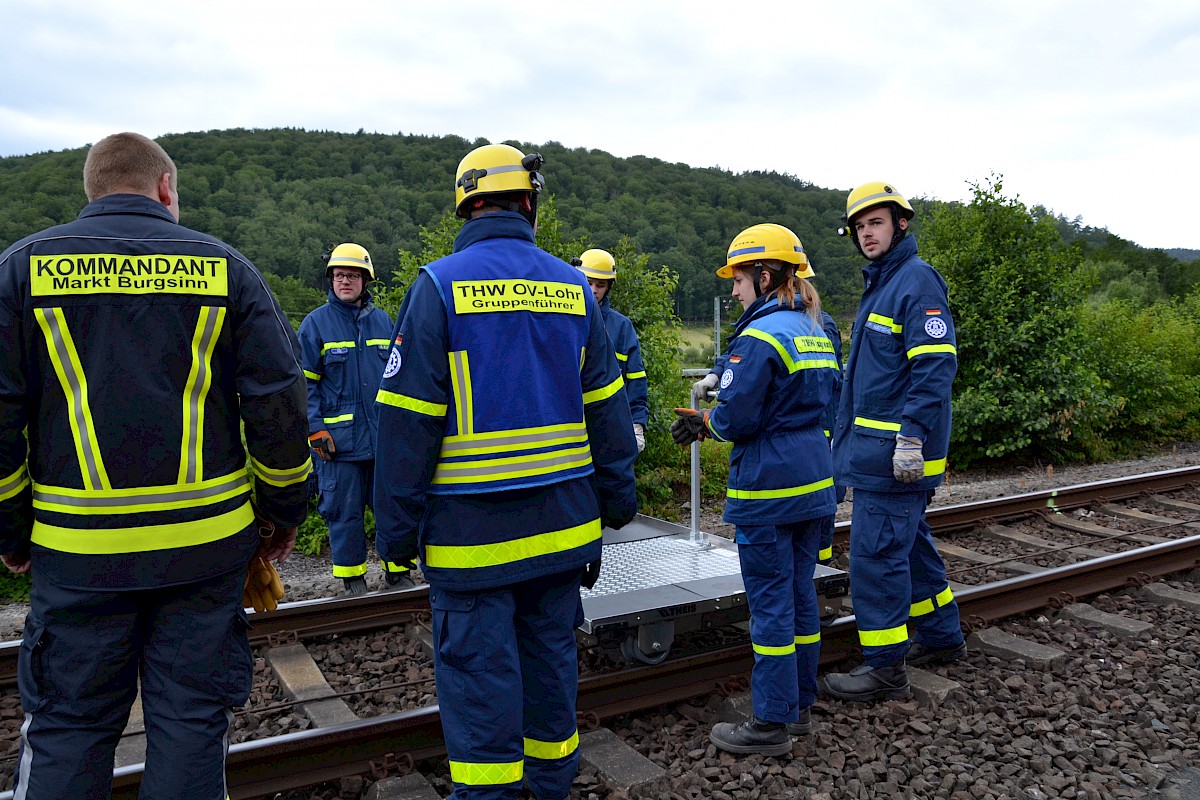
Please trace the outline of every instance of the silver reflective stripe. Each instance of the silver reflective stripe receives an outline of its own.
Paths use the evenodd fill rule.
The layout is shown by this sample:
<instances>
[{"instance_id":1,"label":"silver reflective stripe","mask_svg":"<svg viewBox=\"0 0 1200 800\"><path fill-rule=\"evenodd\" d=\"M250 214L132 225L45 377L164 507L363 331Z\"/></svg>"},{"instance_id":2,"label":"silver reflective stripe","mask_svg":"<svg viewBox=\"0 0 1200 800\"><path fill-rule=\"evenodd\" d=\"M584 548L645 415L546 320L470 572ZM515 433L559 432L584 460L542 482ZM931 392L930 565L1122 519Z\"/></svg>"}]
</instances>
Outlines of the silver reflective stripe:
<instances>
[{"instance_id":1,"label":"silver reflective stripe","mask_svg":"<svg viewBox=\"0 0 1200 800\"><path fill-rule=\"evenodd\" d=\"M455 397L455 402L457 409L457 426L459 435L468 435L473 433L473 417L472 398L467 351L456 351L449 354L451 368L454 375Z\"/></svg>"},{"instance_id":2,"label":"silver reflective stripe","mask_svg":"<svg viewBox=\"0 0 1200 800\"><path fill-rule=\"evenodd\" d=\"M20 737L23 745L20 749L21 755L17 771L17 786L13 795L13 800L26 800L30 781L30 776L33 754L33 748L28 739L28 732L33 720L33 714L26 713L20 729Z\"/></svg>"},{"instance_id":3,"label":"silver reflective stripe","mask_svg":"<svg viewBox=\"0 0 1200 800\"><path fill-rule=\"evenodd\" d=\"M244 471L240 471L217 483L200 488L162 487L157 491L146 486L144 493L115 495L108 491L85 496L57 493L53 489L35 484L33 492L33 501L83 508L109 508L150 504L202 501L248 485L250 480Z\"/></svg>"},{"instance_id":4,"label":"silver reflective stripe","mask_svg":"<svg viewBox=\"0 0 1200 800\"><path fill-rule=\"evenodd\" d=\"M491 480L501 480L514 477L514 473L519 474L535 472L539 473L547 471L551 468L576 464L582 460L590 462L590 451L586 447L563 451L556 451L552 453L497 459L505 462L498 464L471 461L465 462L439 463L435 471L434 482L443 482L449 479L468 478L483 478ZM479 466L465 466L475 464Z\"/></svg>"},{"instance_id":5,"label":"silver reflective stripe","mask_svg":"<svg viewBox=\"0 0 1200 800\"><path fill-rule=\"evenodd\" d=\"M76 366L64 339L63 330L65 323L60 317L62 309L48 308L43 311L47 327L51 337L51 342L62 368L71 398L70 409L80 441L80 450L92 487L99 487L104 485L100 467L96 460L98 449L96 443L90 439L90 427L88 423L87 398L83 388L81 377L76 371Z\"/></svg>"},{"instance_id":6,"label":"silver reflective stripe","mask_svg":"<svg viewBox=\"0 0 1200 800\"><path fill-rule=\"evenodd\" d=\"M202 432L203 417L200 412L209 387L208 377L211 366L212 345L223 320L223 309L206 306L201 309L197 325L203 325L203 330L194 354L196 372L189 396L184 399L189 411L189 426L185 434L186 469L183 483L196 483L199 479L199 443Z\"/></svg>"}]
</instances>

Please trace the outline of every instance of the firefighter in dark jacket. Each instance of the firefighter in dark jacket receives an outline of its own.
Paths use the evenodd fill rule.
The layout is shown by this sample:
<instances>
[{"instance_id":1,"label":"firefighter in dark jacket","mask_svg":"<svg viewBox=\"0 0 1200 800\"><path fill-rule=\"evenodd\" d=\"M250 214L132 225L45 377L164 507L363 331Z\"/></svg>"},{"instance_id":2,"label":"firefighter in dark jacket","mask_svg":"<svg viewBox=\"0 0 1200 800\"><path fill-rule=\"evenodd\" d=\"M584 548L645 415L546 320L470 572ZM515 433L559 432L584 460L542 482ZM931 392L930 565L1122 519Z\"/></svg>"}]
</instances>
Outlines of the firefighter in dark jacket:
<instances>
[{"instance_id":1,"label":"firefighter in dark jacket","mask_svg":"<svg viewBox=\"0 0 1200 800\"><path fill-rule=\"evenodd\" d=\"M571 262L586 276L598 305L621 367L633 422L633 429L639 453L645 449L645 429L648 419L648 393L645 367L642 359L639 340L630 319L612 307L610 293L617 278L615 260L611 254L601 249L589 249Z\"/></svg>"},{"instance_id":2,"label":"firefighter in dark jacket","mask_svg":"<svg viewBox=\"0 0 1200 800\"><path fill-rule=\"evenodd\" d=\"M864 290L853 330L833 442L835 469L839 483L854 488L850 542L850 577L863 663L848 673L826 675L822 687L832 696L843 700L871 701L907 697L911 691L905 665L946 664L966 657L957 606L924 514L931 495L944 478L951 427L951 388L957 365L955 337L946 284L936 270L918 256L915 238L905 236L914 213L908 201L888 183L871 182L854 189L848 197L844 231L869 262L863 269ZM908 624L916 630L913 642L909 642Z\"/></svg>"},{"instance_id":3,"label":"firefighter in dark jacket","mask_svg":"<svg viewBox=\"0 0 1200 800\"><path fill-rule=\"evenodd\" d=\"M334 576L343 580L347 594L360 595L368 592L365 507L372 504L377 418L375 398L390 348L393 323L387 313L373 304L368 285L376 278L369 251L356 243L341 243L329 252L325 272L331 284L327 303L312 311L301 324L298 333L308 390L309 442L315 454L320 493L318 510L328 525ZM406 568L384 561L381 565L386 585L395 589L413 585Z\"/></svg>"},{"instance_id":4,"label":"firefighter in dark jacket","mask_svg":"<svg viewBox=\"0 0 1200 800\"><path fill-rule=\"evenodd\" d=\"M807 270L807 260L798 237L783 226L760 224L742 231L731 243L725 264L716 274L734 280L733 293L744 308L724 359L717 405L710 413L677 408L680 417L670 429L676 443L687 444L704 437L733 442L724 520L736 526L738 553L750 611L754 665L751 681L753 716L739 724L718 723L709 734L713 743L730 753L778 756L791 752L793 736L812 732L810 709L815 700L820 638L819 608L813 577L821 535L833 518L836 508L831 455L821 422L836 383L838 368L831 343L820 328L819 297L809 281L798 276Z\"/></svg>"},{"instance_id":5,"label":"firefighter in dark jacket","mask_svg":"<svg viewBox=\"0 0 1200 800\"><path fill-rule=\"evenodd\" d=\"M175 164L157 143L137 134L121 132L92 146L83 169L88 204L76 220L24 238L0 255L0 552L10 571L31 571L33 582L19 663L19 687L25 715L16 767L15 798L65 797L97 800L110 797L114 752L140 686L147 735L142 797L227 798L224 767L233 708L247 701L253 675L242 589L252 555L283 560L306 513L305 485L311 466L305 441L304 386L294 334L259 272L244 256L219 240L180 226ZM260 515L276 529L260 542L251 505L251 481Z\"/></svg>"},{"instance_id":6,"label":"firefighter in dark jacket","mask_svg":"<svg viewBox=\"0 0 1200 800\"><path fill-rule=\"evenodd\" d=\"M602 526L621 528L637 513L632 463L638 454L619 364L586 280L577 270L534 245L542 159L505 145L485 145L467 154L456 172L456 210L466 221L455 240L454 253L423 267L403 301L380 391L376 489L377 550L388 561L411 564L418 557L430 586L436 683L456 800L517 798L524 780L538 800L568 798L579 760L575 707L578 673L574 627L583 620L579 585L591 586L599 570Z\"/></svg>"}]
</instances>

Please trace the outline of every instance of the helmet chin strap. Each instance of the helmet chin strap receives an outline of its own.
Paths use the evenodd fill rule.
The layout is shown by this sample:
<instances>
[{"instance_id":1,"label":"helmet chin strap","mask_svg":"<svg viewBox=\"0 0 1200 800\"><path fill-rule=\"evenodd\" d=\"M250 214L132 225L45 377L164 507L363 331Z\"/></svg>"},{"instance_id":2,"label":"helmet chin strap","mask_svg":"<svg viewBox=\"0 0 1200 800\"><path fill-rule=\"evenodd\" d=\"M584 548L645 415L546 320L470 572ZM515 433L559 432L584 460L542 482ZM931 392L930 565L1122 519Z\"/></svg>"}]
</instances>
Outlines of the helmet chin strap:
<instances>
[{"instance_id":1,"label":"helmet chin strap","mask_svg":"<svg viewBox=\"0 0 1200 800\"><path fill-rule=\"evenodd\" d=\"M890 252L900 240L906 236L907 232L907 228L900 225L901 217L899 213L899 207L894 203L889 203L892 217L894 232L886 252ZM851 223L847 223L853 243L860 254L866 257L860 244L856 228Z\"/></svg>"}]
</instances>

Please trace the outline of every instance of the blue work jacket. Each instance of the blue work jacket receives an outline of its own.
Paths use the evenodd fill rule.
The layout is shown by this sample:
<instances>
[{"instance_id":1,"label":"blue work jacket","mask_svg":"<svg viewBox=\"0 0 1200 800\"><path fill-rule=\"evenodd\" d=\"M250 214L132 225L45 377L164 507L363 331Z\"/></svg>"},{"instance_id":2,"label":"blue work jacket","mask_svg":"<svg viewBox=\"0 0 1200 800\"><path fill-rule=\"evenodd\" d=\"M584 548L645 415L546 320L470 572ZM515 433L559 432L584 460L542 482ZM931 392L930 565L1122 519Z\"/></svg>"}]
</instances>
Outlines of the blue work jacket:
<instances>
[{"instance_id":1,"label":"blue work jacket","mask_svg":"<svg viewBox=\"0 0 1200 800\"><path fill-rule=\"evenodd\" d=\"M456 239L454 253L423 267L401 307L393 344L378 396L381 457L376 460L375 501L378 553L393 563L420 554L423 572L431 586L460 591L492 588L582 567L600 557L602 520L623 524L637 512L632 464L637 452L620 366L583 273L535 246L531 226L519 213L497 212L466 222Z\"/></svg>"},{"instance_id":2,"label":"blue work jacket","mask_svg":"<svg viewBox=\"0 0 1200 800\"><path fill-rule=\"evenodd\" d=\"M645 368L640 351L640 343L632 323L628 317L613 309L607 296L598 304L605 327L612 342L625 382L625 390L628 398L633 423L645 426L648 420L648 390Z\"/></svg>"},{"instance_id":3,"label":"blue work jacket","mask_svg":"<svg viewBox=\"0 0 1200 800\"><path fill-rule=\"evenodd\" d=\"M948 301L947 285L937 271L918 256L916 240L910 236L900 240L887 254L863 268L864 291L852 333L851 344L833 442L836 474L839 484L881 492L928 491L943 482L951 428L951 388L957 367L955 331ZM898 432L924 441L925 478L907 485L893 478L892 459Z\"/></svg>"},{"instance_id":4,"label":"blue work jacket","mask_svg":"<svg viewBox=\"0 0 1200 800\"><path fill-rule=\"evenodd\" d=\"M308 416L310 434L326 429L334 438L337 460L369 460L374 458L377 429L377 413L374 401L390 349L393 324L386 312L374 306L367 292L362 306L340 300L330 289L327 303L311 312L300 325L299 334L304 372L308 386Z\"/></svg>"},{"instance_id":5,"label":"blue work jacket","mask_svg":"<svg viewBox=\"0 0 1200 800\"><path fill-rule=\"evenodd\" d=\"M732 442L724 521L741 526L786 524L835 514L836 504L829 444L820 423L837 381L837 365L832 345L816 322L801 309L781 306L773 294L757 299L740 318L725 358L716 407L708 414L707 428L714 439Z\"/></svg>"}]
</instances>

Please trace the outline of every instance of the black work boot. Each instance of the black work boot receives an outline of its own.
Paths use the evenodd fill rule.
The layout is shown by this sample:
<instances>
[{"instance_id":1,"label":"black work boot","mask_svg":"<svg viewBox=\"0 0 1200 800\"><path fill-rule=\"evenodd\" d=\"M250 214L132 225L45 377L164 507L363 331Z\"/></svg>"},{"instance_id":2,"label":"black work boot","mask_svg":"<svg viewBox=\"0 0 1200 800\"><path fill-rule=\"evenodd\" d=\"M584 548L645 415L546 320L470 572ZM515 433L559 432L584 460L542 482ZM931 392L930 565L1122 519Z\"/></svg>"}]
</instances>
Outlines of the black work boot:
<instances>
[{"instance_id":1,"label":"black work boot","mask_svg":"<svg viewBox=\"0 0 1200 800\"><path fill-rule=\"evenodd\" d=\"M710 740L719 748L728 752L738 754L751 754L756 753L768 756L778 756L790 753L792 749L792 740L784 723L763 722L753 715L748 719L738 724L720 723L714 726L710 734Z\"/></svg>"},{"instance_id":2,"label":"black work boot","mask_svg":"<svg viewBox=\"0 0 1200 800\"><path fill-rule=\"evenodd\" d=\"M789 735L794 736L803 736L811 734L813 729L811 718L810 707L800 708L798 722L786 723L786 729Z\"/></svg>"},{"instance_id":3,"label":"black work boot","mask_svg":"<svg viewBox=\"0 0 1200 800\"><path fill-rule=\"evenodd\" d=\"M863 664L848 673L828 674L821 679L821 686L832 697L842 700L866 702L883 700L908 698L912 694L904 662L895 664L876 668Z\"/></svg>"},{"instance_id":4,"label":"black work boot","mask_svg":"<svg viewBox=\"0 0 1200 800\"><path fill-rule=\"evenodd\" d=\"M946 665L956 662L965 660L967 655L967 646L965 641L953 647L941 648L935 648L929 647L919 642L913 642L905 658L906 665L917 667L933 665Z\"/></svg>"},{"instance_id":5,"label":"black work boot","mask_svg":"<svg viewBox=\"0 0 1200 800\"><path fill-rule=\"evenodd\" d=\"M415 582L409 571L383 571L386 588L395 590L411 588L415 586Z\"/></svg>"},{"instance_id":6,"label":"black work boot","mask_svg":"<svg viewBox=\"0 0 1200 800\"><path fill-rule=\"evenodd\" d=\"M343 578L345 589L345 595L358 596L367 594L369 590L364 576L359 575L351 577Z\"/></svg>"}]
</instances>

